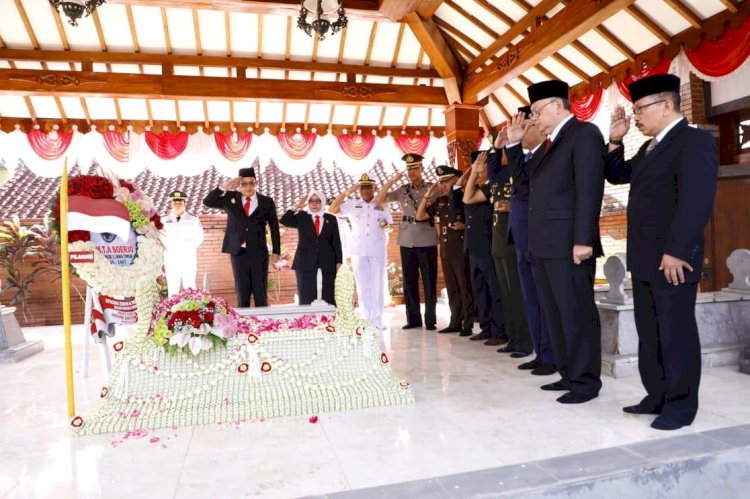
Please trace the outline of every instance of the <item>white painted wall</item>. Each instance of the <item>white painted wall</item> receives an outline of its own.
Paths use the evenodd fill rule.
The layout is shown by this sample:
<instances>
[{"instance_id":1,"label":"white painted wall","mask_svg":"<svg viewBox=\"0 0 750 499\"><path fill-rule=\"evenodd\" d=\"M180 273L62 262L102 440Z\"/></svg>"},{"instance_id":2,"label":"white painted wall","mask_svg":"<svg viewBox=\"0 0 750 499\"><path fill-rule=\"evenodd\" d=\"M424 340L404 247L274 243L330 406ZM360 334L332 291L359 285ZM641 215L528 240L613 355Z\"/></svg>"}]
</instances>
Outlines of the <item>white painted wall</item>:
<instances>
[{"instance_id":1,"label":"white painted wall","mask_svg":"<svg viewBox=\"0 0 750 499\"><path fill-rule=\"evenodd\" d=\"M711 104L713 107L742 98L750 95L750 63L744 69L734 76L726 80L714 82L711 83Z\"/></svg>"}]
</instances>

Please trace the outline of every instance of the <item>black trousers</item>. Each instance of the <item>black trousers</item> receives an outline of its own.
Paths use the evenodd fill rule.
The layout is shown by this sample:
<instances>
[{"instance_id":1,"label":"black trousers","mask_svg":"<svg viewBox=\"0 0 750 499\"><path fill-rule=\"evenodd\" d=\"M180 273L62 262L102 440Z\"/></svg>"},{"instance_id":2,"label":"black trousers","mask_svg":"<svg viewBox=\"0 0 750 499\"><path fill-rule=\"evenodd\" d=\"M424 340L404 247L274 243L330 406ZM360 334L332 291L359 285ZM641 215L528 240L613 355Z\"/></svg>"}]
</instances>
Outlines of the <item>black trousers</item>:
<instances>
[{"instance_id":1,"label":"black trousers","mask_svg":"<svg viewBox=\"0 0 750 499\"><path fill-rule=\"evenodd\" d=\"M501 338L506 335L506 331L501 308L501 293L494 267L492 256L478 256L470 254L471 272L471 277L478 318L482 333L488 333L493 338Z\"/></svg>"},{"instance_id":2,"label":"black trousers","mask_svg":"<svg viewBox=\"0 0 750 499\"><path fill-rule=\"evenodd\" d=\"M522 251L516 248L519 275L527 321L535 351L540 362L547 365L556 365L555 359L550 339L546 318L543 311L542 296L539 284L540 279L538 265L528 250Z\"/></svg>"},{"instance_id":3,"label":"black trousers","mask_svg":"<svg viewBox=\"0 0 750 499\"><path fill-rule=\"evenodd\" d=\"M296 276L298 297L300 305L306 305L310 304L317 299L317 281L318 269L310 271L297 270L295 272ZM322 294L321 299L330 304L335 305L334 294L336 271L322 271Z\"/></svg>"},{"instance_id":4,"label":"black trousers","mask_svg":"<svg viewBox=\"0 0 750 499\"><path fill-rule=\"evenodd\" d=\"M507 245L507 255L500 257L494 257L494 265L501 292L502 311L509 340L509 348L526 353L530 353L534 350L524 308L524 304L518 270L515 247L514 245Z\"/></svg>"},{"instance_id":5,"label":"black trousers","mask_svg":"<svg viewBox=\"0 0 750 499\"><path fill-rule=\"evenodd\" d=\"M404 281L404 292L407 323L413 325L423 325L420 307L420 300L418 282L421 274L425 298L425 309L424 324L429 325L436 325L436 310L437 250L436 246L408 248L400 246L400 251Z\"/></svg>"},{"instance_id":6,"label":"black trousers","mask_svg":"<svg viewBox=\"0 0 750 499\"><path fill-rule=\"evenodd\" d=\"M267 251L259 256L254 256L249 253L243 248L238 255L231 255L231 262L235 285L235 289L238 307L249 307L251 295L254 297L255 307L268 306L267 295L269 257Z\"/></svg>"},{"instance_id":7,"label":"black trousers","mask_svg":"<svg viewBox=\"0 0 750 499\"><path fill-rule=\"evenodd\" d=\"M562 259L537 258L545 313L558 369L563 379L570 383L572 392L588 395L597 395L601 387L601 329L599 316L595 303L593 287L596 263L594 257L578 265L574 264L572 258Z\"/></svg>"},{"instance_id":8,"label":"black trousers","mask_svg":"<svg viewBox=\"0 0 750 499\"><path fill-rule=\"evenodd\" d=\"M663 417L684 424L692 424L698 409L698 392L701 374L701 348L695 314L697 283L687 283L676 286L665 283L656 284L633 278L634 315L639 339L639 356L638 361L641 380L647 392L646 403L661 408Z\"/></svg>"},{"instance_id":9,"label":"black trousers","mask_svg":"<svg viewBox=\"0 0 750 499\"><path fill-rule=\"evenodd\" d=\"M449 306L451 313L449 327L454 328L460 328L464 330L472 330L475 312L474 300L470 282L466 277L468 273L466 268L469 264L467 255L463 258L451 259L445 258L441 258L441 262L448 295Z\"/></svg>"}]
</instances>

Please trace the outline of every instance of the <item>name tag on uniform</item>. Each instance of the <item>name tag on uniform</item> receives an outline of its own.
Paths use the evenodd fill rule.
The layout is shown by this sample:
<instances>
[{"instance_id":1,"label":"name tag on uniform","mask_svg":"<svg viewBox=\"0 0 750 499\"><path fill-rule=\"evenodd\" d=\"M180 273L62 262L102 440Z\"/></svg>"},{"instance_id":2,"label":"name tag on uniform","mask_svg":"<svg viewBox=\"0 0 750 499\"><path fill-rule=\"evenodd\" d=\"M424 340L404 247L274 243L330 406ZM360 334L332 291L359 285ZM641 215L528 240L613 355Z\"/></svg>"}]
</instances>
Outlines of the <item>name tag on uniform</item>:
<instances>
[{"instance_id":1,"label":"name tag on uniform","mask_svg":"<svg viewBox=\"0 0 750 499\"><path fill-rule=\"evenodd\" d=\"M355 205L354 208L358 209L362 209L363 207L360 205Z\"/></svg>"},{"instance_id":2,"label":"name tag on uniform","mask_svg":"<svg viewBox=\"0 0 750 499\"><path fill-rule=\"evenodd\" d=\"M376 211L384 211L384 208L380 206L375 206L374 209Z\"/></svg>"}]
</instances>

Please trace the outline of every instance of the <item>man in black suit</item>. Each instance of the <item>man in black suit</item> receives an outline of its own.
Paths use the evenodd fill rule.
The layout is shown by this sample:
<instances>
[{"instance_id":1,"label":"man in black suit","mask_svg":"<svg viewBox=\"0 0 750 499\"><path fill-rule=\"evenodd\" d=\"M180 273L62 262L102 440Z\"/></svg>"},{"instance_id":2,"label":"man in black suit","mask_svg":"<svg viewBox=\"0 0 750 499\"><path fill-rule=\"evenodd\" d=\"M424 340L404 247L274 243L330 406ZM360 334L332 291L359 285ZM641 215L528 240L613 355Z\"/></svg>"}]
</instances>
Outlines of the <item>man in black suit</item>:
<instances>
[{"instance_id":1,"label":"man in black suit","mask_svg":"<svg viewBox=\"0 0 750 499\"><path fill-rule=\"evenodd\" d=\"M241 168L239 172L239 176L214 189L204 198L203 203L206 207L223 209L227 215L227 224L221 252L230 254L238 307L249 307L250 297L254 296L255 306L267 306L267 283L269 256L266 240L266 227L270 228L273 251L272 263L276 263L280 255L280 235L276 208L273 200L256 192L257 180L253 168Z\"/></svg>"},{"instance_id":2,"label":"man in black suit","mask_svg":"<svg viewBox=\"0 0 750 499\"><path fill-rule=\"evenodd\" d=\"M565 82L555 80L536 83L528 88L533 123L548 137L545 154L530 176L529 224L529 249L539 265L545 309L558 369L562 377L560 381L546 385L541 389L569 391L556 400L565 404L583 403L597 397L601 386L601 329L593 291L596 257L603 255L599 235L598 222L604 186L604 160L605 148L602 134L594 124L579 121L571 114L568 98L569 87ZM518 147L530 123L508 125L508 147Z\"/></svg>"},{"instance_id":3,"label":"man in black suit","mask_svg":"<svg viewBox=\"0 0 750 499\"><path fill-rule=\"evenodd\" d=\"M532 375L551 375L556 372L555 361L542 301L542 294L539 290L539 269L529 249L528 237L529 178L545 154L545 136L541 134L533 122L529 121L529 125L523 137L521 144L507 149L513 182L512 187L509 223L516 249L517 262L524 307L534 349L536 353L536 358L517 367L523 370L531 370ZM521 124L526 120L531 120L531 111L529 105L518 109L519 113L511 118L513 123ZM502 147L503 143L496 142L495 148Z\"/></svg>"},{"instance_id":4,"label":"man in black suit","mask_svg":"<svg viewBox=\"0 0 750 499\"><path fill-rule=\"evenodd\" d=\"M639 339L639 370L647 395L640 403L622 409L630 414L659 414L650 426L662 430L673 430L692 423L698 410L698 393L701 369L701 350L695 315L695 306L704 248L703 230L711 215L717 183L717 153L715 140L708 132L691 128L680 112L680 80L675 75L661 74L635 81L629 86L636 126L640 132L653 138L644 144L631 160L625 161L622 140L631 124L622 107L615 108L611 121L609 152L606 158L606 179L615 184L630 183L628 210L627 263L633 282L634 313Z\"/></svg>"},{"instance_id":5,"label":"man in black suit","mask_svg":"<svg viewBox=\"0 0 750 499\"><path fill-rule=\"evenodd\" d=\"M336 217L324 212L323 205L325 198L322 193L314 191L301 198L294 207L286 212L280 220L281 224L298 230L298 243L292 266L296 274L299 305L308 305L317 299L317 279L318 269L322 274L322 299L330 304L335 305L334 293L336 273L342 262L342 252L340 236ZM308 210L301 210L306 202Z\"/></svg>"}]
</instances>

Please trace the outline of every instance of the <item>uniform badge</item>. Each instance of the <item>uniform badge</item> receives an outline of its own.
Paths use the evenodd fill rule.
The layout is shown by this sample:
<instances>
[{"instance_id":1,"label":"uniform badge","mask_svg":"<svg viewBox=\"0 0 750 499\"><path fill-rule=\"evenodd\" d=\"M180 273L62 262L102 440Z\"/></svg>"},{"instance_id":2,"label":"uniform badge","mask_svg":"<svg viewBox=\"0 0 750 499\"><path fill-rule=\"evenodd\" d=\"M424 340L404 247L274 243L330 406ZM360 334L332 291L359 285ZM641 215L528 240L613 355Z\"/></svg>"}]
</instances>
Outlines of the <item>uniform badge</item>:
<instances>
[{"instance_id":1,"label":"uniform badge","mask_svg":"<svg viewBox=\"0 0 750 499\"><path fill-rule=\"evenodd\" d=\"M236 202L235 198L231 198L231 200L230 200L232 204L236 204Z\"/></svg>"}]
</instances>

